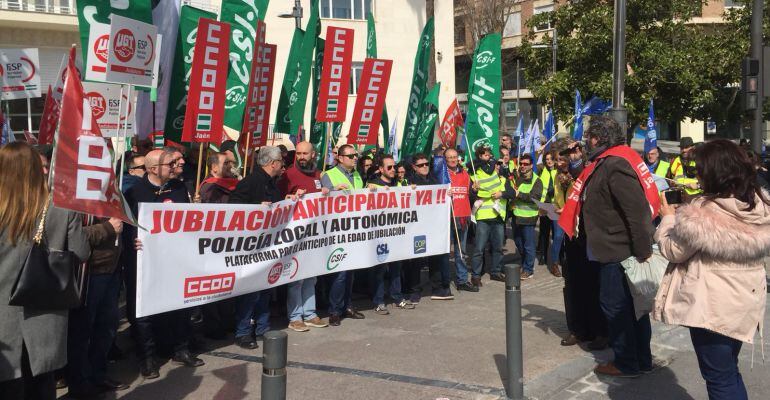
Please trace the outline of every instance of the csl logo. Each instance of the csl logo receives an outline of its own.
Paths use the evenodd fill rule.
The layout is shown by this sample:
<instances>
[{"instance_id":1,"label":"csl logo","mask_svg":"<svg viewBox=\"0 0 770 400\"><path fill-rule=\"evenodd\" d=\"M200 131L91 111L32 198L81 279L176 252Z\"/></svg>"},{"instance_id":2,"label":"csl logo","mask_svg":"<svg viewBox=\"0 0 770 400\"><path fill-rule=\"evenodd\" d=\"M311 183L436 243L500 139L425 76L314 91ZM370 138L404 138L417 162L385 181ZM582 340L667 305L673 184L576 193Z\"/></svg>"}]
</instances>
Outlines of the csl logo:
<instances>
[{"instance_id":1,"label":"csl logo","mask_svg":"<svg viewBox=\"0 0 770 400\"><path fill-rule=\"evenodd\" d=\"M413 239L414 251L413 249L414 254L417 254L426 253L427 249L427 244L426 237L425 235L421 235L419 236L415 236Z\"/></svg>"},{"instance_id":2,"label":"csl logo","mask_svg":"<svg viewBox=\"0 0 770 400\"><path fill-rule=\"evenodd\" d=\"M104 97L100 93L96 92L88 92L86 96L91 107L92 114L94 118L98 120L102 118L106 111L107 105Z\"/></svg>"},{"instance_id":3,"label":"csl logo","mask_svg":"<svg viewBox=\"0 0 770 400\"><path fill-rule=\"evenodd\" d=\"M185 279L184 296L185 298L202 296L233 291L234 285L235 273L227 273L225 274L187 278Z\"/></svg>"},{"instance_id":4,"label":"csl logo","mask_svg":"<svg viewBox=\"0 0 770 400\"><path fill-rule=\"evenodd\" d=\"M340 247L333 250L328 259L327 258L327 263L326 267L329 272L337 268L341 263L343 261L347 258L348 254L344 249Z\"/></svg>"},{"instance_id":5,"label":"csl logo","mask_svg":"<svg viewBox=\"0 0 770 400\"><path fill-rule=\"evenodd\" d=\"M383 244L378 244L376 248L377 259L379 262L383 262L388 258L389 254L388 244L386 243L381 243Z\"/></svg>"},{"instance_id":6,"label":"csl logo","mask_svg":"<svg viewBox=\"0 0 770 400\"><path fill-rule=\"evenodd\" d=\"M492 64L496 59L490 50L485 50L476 55L476 69L478 70L483 69Z\"/></svg>"},{"instance_id":7,"label":"csl logo","mask_svg":"<svg viewBox=\"0 0 770 400\"><path fill-rule=\"evenodd\" d=\"M121 29L115 36L113 44L113 51L118 60L125 63L131 60L135 54L136 44L135 38L130 30L126 29Z\"/></svg>"},{"instance_id":8,"label":"csl logo","mask_svg":"<svg viewBox=\"0 0 770 400\"><path fill-rule=\"evenodd\" d=\"M103 63L107 63L108 61L109 34L101 36L95 40L93 48L93 52L97 59Z\"/></svg>"}]
</instances>

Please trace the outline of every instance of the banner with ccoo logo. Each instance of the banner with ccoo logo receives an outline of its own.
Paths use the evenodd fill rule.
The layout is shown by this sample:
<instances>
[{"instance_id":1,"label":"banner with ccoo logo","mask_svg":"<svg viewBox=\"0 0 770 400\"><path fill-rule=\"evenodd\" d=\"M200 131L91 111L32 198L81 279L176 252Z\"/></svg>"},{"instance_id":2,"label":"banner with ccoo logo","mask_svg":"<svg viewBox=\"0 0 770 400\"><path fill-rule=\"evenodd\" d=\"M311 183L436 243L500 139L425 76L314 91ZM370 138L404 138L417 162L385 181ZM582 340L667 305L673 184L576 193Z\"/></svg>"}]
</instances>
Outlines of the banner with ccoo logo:
<instances>
[{"instance_id":1,"label":"banner with ccoo logo","mask_svg":"<svg viewBox=\"0 0 770 400\"><path fill-rule=\"evenodd\" d=\"M447 253L449 249L449 224L451 199L448 184L416 188L404 187L377 190L339 191L325 197L319 193L305 196L297 201L286 200L270 205L142 203L139 210L139 225L148 228L138 232L144 248L138 252L137 279L137 316L145 316L200 305L329 273L365 268L388 262Z\"/></svg>"}]
</instances>

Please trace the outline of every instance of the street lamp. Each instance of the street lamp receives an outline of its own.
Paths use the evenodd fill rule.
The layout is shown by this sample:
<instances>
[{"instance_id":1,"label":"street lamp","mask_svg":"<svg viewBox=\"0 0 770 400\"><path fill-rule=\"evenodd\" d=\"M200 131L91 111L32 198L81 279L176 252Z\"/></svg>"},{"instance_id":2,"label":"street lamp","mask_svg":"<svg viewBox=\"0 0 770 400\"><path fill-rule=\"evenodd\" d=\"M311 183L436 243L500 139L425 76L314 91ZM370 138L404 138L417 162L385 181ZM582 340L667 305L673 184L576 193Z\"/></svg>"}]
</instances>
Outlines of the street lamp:
<instances>
[{"instance_id":1,"label":"street lamp","mask_svg":"<svg viewBox=\"0 0 770 400\"><path fill-rule=\"evenodd\" d=\"M303 9L301 5L301 0L295 0L293 8L291 13L283 13L278 15L279 18L295 18L296 28L301 29L301 22L303 15Z\"/></svg>"},{"instance_id":2,"label":"street lamp","mask_svg":"<svg viewBox=\"0 0 770 400\"><path fill-rule=\"evenodd\" d=\"M610 111L611 116L621 127L625 132L627 128L627 110L624 106L624 90L626 69L625 52L626 43L625 39L626 21L626 0L615 0L614 19L613 61L613 102Z\"/></svg>"}]
</instances>

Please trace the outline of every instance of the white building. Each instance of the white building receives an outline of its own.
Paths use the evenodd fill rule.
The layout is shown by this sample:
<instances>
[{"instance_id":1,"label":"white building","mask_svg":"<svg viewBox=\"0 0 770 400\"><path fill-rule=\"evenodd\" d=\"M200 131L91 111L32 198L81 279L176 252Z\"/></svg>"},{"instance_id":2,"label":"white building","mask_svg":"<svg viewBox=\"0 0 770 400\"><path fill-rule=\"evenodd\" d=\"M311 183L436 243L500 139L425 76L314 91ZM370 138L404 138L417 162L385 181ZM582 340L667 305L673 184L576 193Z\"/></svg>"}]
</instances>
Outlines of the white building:
<instances>
[{"instance_id":1,"label":"white building","mask_svg":"<svg viewBox=\"0 0 770 400\"><path fill-rule=\"evenodd\" d=\"M329 25L355 29L354 70L348 109L348 123L352 117L358 80L365 56L367 28L365 16L370 9L375 17L379 57L393 60L393 68L386 103L391 122L398 114L398 131L400 136L403 127L418 40L427 19L424 0L320 0L323 38ZM43 90L54 78L62 58L71 44L79 42L75 0L0 0L0 48L35 47L39 49ZM440 118L455 96L454 45L454 9L452 1L435 1L435 42L436 80L442 84L439 108ZM265 20L267 27L267 41L278 45L271 121L275 120L278 97L295 23L293 19L280 18L279 14L290 13L294 4L294 0L271 0ZM25 100L9 101L12 129L18 133L27 128L27 105ZM45 97L30 101L32 131L36 132ZM222 0L195 0L182 2L218 13ZM304 9L303 30L306 24L311 0L301 0ZM309 96L307 103L305 126L310 124L311 101ZM346 135L349 124L344 124L342 136Z\"/></svg>"}]
</instances>

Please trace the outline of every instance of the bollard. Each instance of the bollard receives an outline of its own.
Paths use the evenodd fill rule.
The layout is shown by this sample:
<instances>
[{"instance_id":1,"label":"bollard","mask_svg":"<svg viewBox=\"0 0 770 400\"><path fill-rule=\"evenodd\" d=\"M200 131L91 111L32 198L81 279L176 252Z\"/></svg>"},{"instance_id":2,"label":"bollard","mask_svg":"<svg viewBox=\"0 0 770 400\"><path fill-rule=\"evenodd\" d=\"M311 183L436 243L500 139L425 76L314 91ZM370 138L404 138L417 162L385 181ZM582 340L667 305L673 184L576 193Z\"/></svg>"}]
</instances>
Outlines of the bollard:
<instances>
[{"instance_id":1,"label":"bollard","mask_svg":"<svg viewBox=\"0 0 770 400\"><path fill-rule=\"evenodd\" d=\"M284 331L270 331L264 334L263 351L263 370L261 382L261 400L286 400L286 395L287 374L286 376L288 335Z\"/></svg>"},{"instance_id":2,"label":"bollard","mask_svg":"<svg viewBox=\"0 0 770 400\"><path fill-rule=\"evenodd\" d=\"M505 296L506 328L506 351L507 381L506 394L509 399L518 400L524 400L523 370L522 328L521 311L520 267L512 265L505 265L506 285Z\"/></svg>"}]
</instances>

